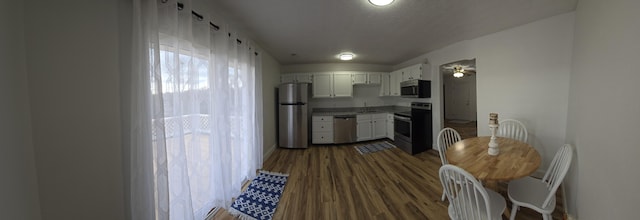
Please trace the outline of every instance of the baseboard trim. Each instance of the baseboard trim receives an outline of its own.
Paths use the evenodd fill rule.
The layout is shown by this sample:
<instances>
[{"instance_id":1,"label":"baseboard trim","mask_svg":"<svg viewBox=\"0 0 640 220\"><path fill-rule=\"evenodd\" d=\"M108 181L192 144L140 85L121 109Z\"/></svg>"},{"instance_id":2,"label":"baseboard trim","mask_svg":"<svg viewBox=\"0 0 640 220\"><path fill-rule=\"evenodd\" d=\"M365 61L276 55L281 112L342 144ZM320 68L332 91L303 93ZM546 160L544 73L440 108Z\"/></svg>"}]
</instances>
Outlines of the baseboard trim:
<instances>
[{"instance_id":1,"label":"baseboard trim","mask_svg":"<svg viewBox=\"0 0 640 220\"><path fill-rule=\"evenodd\" d=\"M274 152L277 147L276 144L273 144L270 148L265 151L264 150L263 156L263 160L265 160Z\"/></svg>"}]
</instances>

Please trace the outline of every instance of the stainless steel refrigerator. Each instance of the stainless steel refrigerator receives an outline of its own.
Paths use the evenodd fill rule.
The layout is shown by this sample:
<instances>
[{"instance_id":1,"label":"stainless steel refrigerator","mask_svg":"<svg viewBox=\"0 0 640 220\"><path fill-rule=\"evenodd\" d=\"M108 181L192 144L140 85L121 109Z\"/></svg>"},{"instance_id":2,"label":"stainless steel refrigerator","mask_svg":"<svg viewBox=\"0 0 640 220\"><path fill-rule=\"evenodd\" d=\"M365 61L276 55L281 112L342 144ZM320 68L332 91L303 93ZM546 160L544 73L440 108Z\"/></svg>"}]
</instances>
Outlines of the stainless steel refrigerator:
<instances>
[{"instance_id":1,"label":"stainless steel refrigerator","mask_svg":"<svg viewBox=\"0 0 640 220\"><path fill-rule=\"evenodd\" d=\"M308 84L304 83L284 83L279 86L279 146L285 148L308 148L308 121L307 114Z\"/></svg>"}]
</instances>

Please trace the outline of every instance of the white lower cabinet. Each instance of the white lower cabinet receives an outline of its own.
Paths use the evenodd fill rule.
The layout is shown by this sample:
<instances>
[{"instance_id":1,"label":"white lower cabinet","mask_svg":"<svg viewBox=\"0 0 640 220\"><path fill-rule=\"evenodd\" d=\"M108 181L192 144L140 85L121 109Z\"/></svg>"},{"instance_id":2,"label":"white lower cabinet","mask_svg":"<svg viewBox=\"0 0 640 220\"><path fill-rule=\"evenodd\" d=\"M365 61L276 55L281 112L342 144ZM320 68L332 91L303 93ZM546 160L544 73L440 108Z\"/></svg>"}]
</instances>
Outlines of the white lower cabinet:
<instances>
[{"instance_id":1,"label":"white lower cabinet","mask_svg":"<svg viewBox=\"0 0 640 220\"><path fill-rule=\"evenodd\" d=\"M384 114L374 114L372 117L373 137L373 139L385 138L386 137L387 129L386 119L387 115L386 113Z\"/></svg>"},{"instance_id":2,"label":"white lower cabinet","mask_svg":"<svg viewBox=\"0 0 640 220\"><path fill-rule=\"evenodd\" d=\"M372 134L372 115L368 114L364 115L357 115L357 141L360 141L369 140L373 139Z\"/></svg>"},{"instance_id":3,"label":"white lower cabinet","mask_svg":"<svg viewBox=\"0 0 640 220\"><path fill-rule=\"evenodd\" d=\"M312 116L312 144L329 144L333 143L333 116Z\"/></svg>"},{"instance_id":4,"label":"white lower cabinet","mask_svg":"<svg viewBox=\"0 0 640 220\"><path fill-rule=\"evenodd\" d=\"M357 141L373 140L374 139L385 138L387 133L387 126L386 121L387 113L381 114L369 114L357 115Z\"/></svg>"},{"instance_id":5,"label":"white lower cabinet","mask_svg":"<svg viewBox=\"0 0 640 220\"><path fill-rule=\"evenodd\" d=\"M387 118L386 135L387 135L386 137L392 140L394 140L394 114L387 114Z\"/></svg>"}]
</instances>

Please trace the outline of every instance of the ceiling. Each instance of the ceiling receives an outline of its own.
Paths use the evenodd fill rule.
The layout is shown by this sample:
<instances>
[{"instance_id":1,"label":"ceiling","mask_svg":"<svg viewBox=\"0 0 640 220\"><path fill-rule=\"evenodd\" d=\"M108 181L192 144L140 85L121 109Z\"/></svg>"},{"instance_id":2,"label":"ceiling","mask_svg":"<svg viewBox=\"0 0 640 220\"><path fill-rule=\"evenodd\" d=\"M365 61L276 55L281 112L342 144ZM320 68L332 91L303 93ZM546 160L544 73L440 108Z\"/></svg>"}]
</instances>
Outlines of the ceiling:
<instances>
[{"instance_id":1,"label":"ceiling","mask_svg":"<svg viewBox=\"0 0 640 220\"><path fill-rule=\"evenodd\" d=\"M453 43L489 34L544 18L575 10L577 0L397 0L387 7L372 6L367 0L212 0L213 6L240 25L257 43L283 65L340 62L336 56L341 52L352 52L357 56L350 62L355 63L394 65Z\"/></svg>"}]
</instances>

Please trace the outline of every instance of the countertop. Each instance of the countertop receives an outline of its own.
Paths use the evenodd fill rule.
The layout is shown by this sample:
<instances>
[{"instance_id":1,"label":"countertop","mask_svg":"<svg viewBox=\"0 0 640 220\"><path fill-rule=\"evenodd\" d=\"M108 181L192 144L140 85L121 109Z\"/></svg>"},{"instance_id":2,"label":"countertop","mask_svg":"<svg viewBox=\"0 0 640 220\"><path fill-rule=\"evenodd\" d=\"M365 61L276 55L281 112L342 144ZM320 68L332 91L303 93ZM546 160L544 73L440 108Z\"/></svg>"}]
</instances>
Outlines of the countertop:
<instances>
[{"instance_id":1,"label":"countertop","mask_svg":"<svg viewBox=\"0 0 640 220\"><path fill-rule=\"evenodd\" d=\"M393 106L376 106L374 107L357 107L335 108L314 108L311 116L326 116L347 115L371 114L378 114L391 113L411 111L411 107Z\"/></svg>"}]
</instances>

